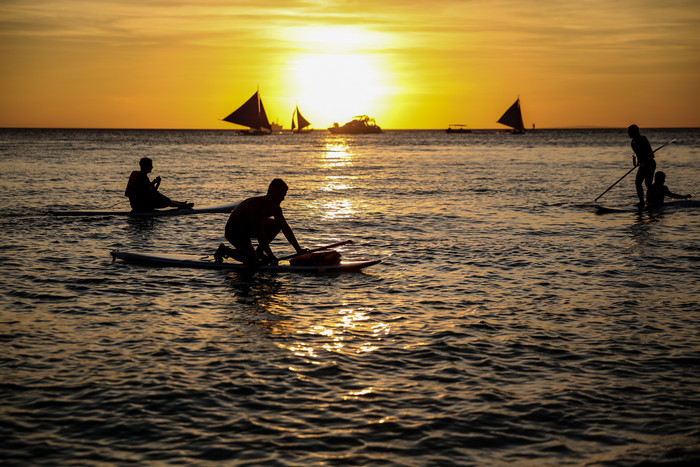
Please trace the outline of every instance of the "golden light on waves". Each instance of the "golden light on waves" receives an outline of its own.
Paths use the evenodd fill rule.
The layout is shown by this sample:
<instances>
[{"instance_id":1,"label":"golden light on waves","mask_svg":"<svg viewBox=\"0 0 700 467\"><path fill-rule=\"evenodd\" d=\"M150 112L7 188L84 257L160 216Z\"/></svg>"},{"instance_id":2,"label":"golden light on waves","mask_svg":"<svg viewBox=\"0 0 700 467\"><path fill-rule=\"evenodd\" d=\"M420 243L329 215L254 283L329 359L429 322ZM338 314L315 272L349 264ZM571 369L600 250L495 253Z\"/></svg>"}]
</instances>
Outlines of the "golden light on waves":
<instances>
[{"instance_id":1,"label":"golden light on waves","mask_svg":"<svg viewBox=\"0 0 700 467\"><path fill-rule=\"evenodd\" d=\"M369 314L372 309L361 309L343 308L335 319L330 319L325 323L311 325L308 329L296 331L300 340L289 346L288 350L298 357L307 358L311 364L319 364L317 360L320 349L329 352L351 352L359 354L374 352L380 349L378 344L391 330L389 325L372 320ZM304 341L304 335L315 336L323 336L326 341L317 349ZM297 367L289 367L293 371L298 371Z\"/></svg>"},{"instance_id":2,"label":"golden light on waves","mask_svg":"<svg viewBox=\"0 0 700 467\"><path fill-rule=\"evenodd\" d=\"M325 149L318 160L318 169L327 173L324 181L318 190L328 192L341 192L355 188L354 181L357 177L349 174L344 170L353 166L353 155L346 140L328 136ZM320 210L320 217L325 220L345 219L350 218L358 213L357 202L347 198L320 201L311 204L313 208Z\"/></svg>"},{"instance_id":3,"label":"golden light on waves","mask_svg":"<svg viewBox=\"0 0 700 467\"><path fill-rule=\"evenodd\" d=\"M349 145L345 139L337 140L331 137L328 137L326 143L326 150L322 156L322 168L327 169L351 166L353 162L353 155L350 151Z\"/></svg>"},{"instance_id":4,"label":"golden light on waves","mask_svg":"<svg viewBox=\"0 0 700 467\"><path fill-rule=\"evenodd\" d=\"M355 217L357 211L355 202L345 199L347 200L339 200L322 203L319 205L320 209L323 213L322 218L325 220L349 219Z\"/></svg>"}]
</instances>

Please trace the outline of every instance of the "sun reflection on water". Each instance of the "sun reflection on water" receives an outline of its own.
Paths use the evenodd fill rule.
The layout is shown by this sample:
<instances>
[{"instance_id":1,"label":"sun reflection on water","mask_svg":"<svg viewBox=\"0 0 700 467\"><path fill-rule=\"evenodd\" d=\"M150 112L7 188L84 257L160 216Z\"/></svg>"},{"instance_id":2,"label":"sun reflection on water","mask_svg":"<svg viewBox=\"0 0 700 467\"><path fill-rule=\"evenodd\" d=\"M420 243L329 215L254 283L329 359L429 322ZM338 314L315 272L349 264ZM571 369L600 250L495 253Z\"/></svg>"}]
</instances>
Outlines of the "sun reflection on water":
<instances>
[{"instance_id":1,"label":"sun reflection on water","mask_svg":"<svg viewBox=\"0 0 700 467\"><path fill-rule=\"evenodd\" d=\"M380 342L391 332L390 324L373 321L370 316L372 309L363 308L357 309L346 309L340 309L339 314L325 322L314 324L306 329L300 329L296 332L298 340L286 348L297 357L308 359L307 363L314 364L320 364L321 355L318 353L344 353L365 354L381 350ZM297 368L290 367L294 372Z\"/></svg>"},{"instance_id":2,"label":"sun reflection on water","mask_svg":"<svg viewBox=\"0 0 700 467\"><path fill-rule=\"evenodd\" d=\"M357 210L353 201L346 199L341 200L336 200L319 203L318 207L322 213L321 218L325 220L331 220L346 219L355 217Z\"/></svg>"},{"instance_id":3,"label":"sun reflection on water","mask_svg":"<svg viewBox=\"0 0 700 467\"><path fill-rule=\"evenodd\" d=\"M373 387L369 387L364 389L355 391L351 391L346 395L342 398L345 400L354 399L358 399L359 397L368 395L373 393L374 392L374 388Z\"/></svg>"},{"instance_id":4,"label":"sun reflection on water","mask_svg":"<svg viewBox=\"0 0 700 467\"><path fill-rule=\"evenodd\" d=\"M350 182L357 177L342 175L337 176L326 176L327 183L320 188L323 191L328 191L328 192L344 190L355 188L355 186Z\"/></svg>"},{"instance_id":5,"label":"sun reflection on water","mask_svg":"<svg viewBox=\"0 0 700 467\"><path fill-rule=\"evenodd\" d=\"M298 344L290 347L290 349L296 356L303 357L314 358L319 356L314 352L314 348L303 344Z\"/></svg>"},{"instance_id":6,"label":"sun reflection on water","mask_svg":"<svg viewBox=\"0 0 700 467\"><path fill-rule=\"evenodd\" d=\"M354 156L346 139L340 138L330 138L325 141L325 148L320 154L318 162L318 171L326 174L318 190L329 193L342 193L356 188L355 182L357 177L347 171L354 166L353 160ZM321 197L310 206L314 209L320 211L320 217L325 220L347 219L356 216L358 212L357 203L349 198L331 199Z\"/></svg>"},{"instance_id":7,"label":"sun reflection on water","mask_svg":"<svg viewBox=\"0 0 700 467\"><path fill-rule=\"evenodd\" d=\"M353 155L350 150L347 140L343 139L326 140L325 150L322 155L323 163L322 168L327 169L332 168L353 166Z\"/></svg>"}]
</instances>

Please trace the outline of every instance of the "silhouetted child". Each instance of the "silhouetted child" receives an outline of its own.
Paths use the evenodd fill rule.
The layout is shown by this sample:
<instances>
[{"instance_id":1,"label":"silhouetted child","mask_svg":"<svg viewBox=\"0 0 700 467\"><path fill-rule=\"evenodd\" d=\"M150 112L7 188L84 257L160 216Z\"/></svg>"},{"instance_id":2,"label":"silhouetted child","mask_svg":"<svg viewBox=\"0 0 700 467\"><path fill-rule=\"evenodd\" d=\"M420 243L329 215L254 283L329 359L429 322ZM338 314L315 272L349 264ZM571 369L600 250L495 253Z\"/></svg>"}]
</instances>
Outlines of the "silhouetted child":
<instances>
[{"instance_id":1,"label":"silhouetted child","mask_svg":"<svg viewBox=\"0 0 700 467\"><path fill-rule=\"evenodd\" d=\"M665 185L666 174L659 170L655 175L654 183L649 188L647 194L647 204L650 206L659 206L663 204L666 196L672 199L691 199L691 194L683 195L672 193Z\"/></svg>"},{"instance_id":2,"label":"silhouetted child","mask_svg":"<svg viewBox=\"0 0 700 467\"><path fill-rule=\"evenodd\" d=\"M171 207L186 208L191 208L193 203L174 201L157 191L161 181L160 175L151 182L147 174L152 171L153 165L152 160L147 157L143 157L139 163L141 170L132 172L129 179L124 195L128 197L133 210L139 212L150 211L159 208Z\"/></svg>"}]
</instances>

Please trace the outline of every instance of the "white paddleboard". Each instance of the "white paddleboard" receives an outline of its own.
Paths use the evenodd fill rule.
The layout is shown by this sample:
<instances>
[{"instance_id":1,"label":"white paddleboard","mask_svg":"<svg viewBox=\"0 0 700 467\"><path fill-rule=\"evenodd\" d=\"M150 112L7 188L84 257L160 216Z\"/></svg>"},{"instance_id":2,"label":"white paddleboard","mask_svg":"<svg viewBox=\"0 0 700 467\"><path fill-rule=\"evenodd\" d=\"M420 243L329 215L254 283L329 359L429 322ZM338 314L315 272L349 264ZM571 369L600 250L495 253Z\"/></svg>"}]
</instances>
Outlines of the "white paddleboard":
<instances>
[{"instance_id":1,"label":"white paddleboard","mask_svg":"<svg viewBox=\"0 0 700 467\"><path fill-rule=\"evenodd\" d=\"M357 271L382 262L379 260L349 261L343 261L339 264L331 265L315 265L293 266L287 261L282 261L277 265L267 265L254 268L232 260L225 260L220 263L215 262L212 255L171 254L159 253L146 253L115 251L110 253L114 259L119 259L126 262L155 266L165 266L189 268L221 269L245 271L276 272L316 273Z\"/></svg>"},{"instance_id":2,"label":"white paddleboard","mask_svg":"<svg viewBox=\"0 0 700 467\"><path fill-rule=\"evenodd\" d=\"M696 200L677 200L668 202L658 206L640 208L636 206L631 206L613 207L598 205L595 206L597 214L619 213L632 212L652 212L670 209L687 208L695 208L700 207L700 201Z\"/></svg>"},{"instance_id":3,"label":"white paddleboard","mask_svg":"<svg viewBox=\"0 0 700 467\"><path fill-rule=\"evenodd\" d=\"M188 215L206 213L222 213L231 212L238 204L238 202L226 204L191 208L173 208L157 209L152 211L136 212L129 210L81 210L49 211L50 214L57 216L123 216L148 217L182 215Z\"/></svg>"}]
</instances>

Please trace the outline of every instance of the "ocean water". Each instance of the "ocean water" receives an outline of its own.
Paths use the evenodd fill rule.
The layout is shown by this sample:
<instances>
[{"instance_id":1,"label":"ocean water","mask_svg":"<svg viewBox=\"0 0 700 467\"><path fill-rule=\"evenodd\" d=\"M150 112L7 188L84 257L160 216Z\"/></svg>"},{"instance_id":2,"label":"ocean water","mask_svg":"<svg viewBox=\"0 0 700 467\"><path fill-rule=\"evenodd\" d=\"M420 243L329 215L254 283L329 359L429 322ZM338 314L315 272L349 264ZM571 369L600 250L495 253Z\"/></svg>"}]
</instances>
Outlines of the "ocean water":
<instances>
[{"instance_id":1,"label":"ocean water","mask_svg":"<svg viewBox=\"0 0 700 467\"><path fill-rule=\"evenodd\" d=\"M4 465L100 465L183 464L206 465L699 465L700 451L700 208L596 215L593 200L632 166L629 139L624 130L544 130L521 136L484 132L450 136L441 131L388 131L383 134L343 137L321 132L251 138L228 131L10 130L0 130L0 349L0 462ZM271 179L282 176L291 188L282 207L301 244L308 247L344 240L355 242L340 249L345 259L382 258L384 262L356 274L256 274L150 267L111 261L111 249L211 254L223 239L226 214L151 218L49 216L48 209L127 208L124 184L142 156L151 157L164 194L202 206L240 200L263 193ZM667 172L667 185L675 192L700 194L700 129L644 130L655 148L675 137L676 141L657 153L658 169ZM632 205L636 198L631 174L599 201L607 205ZM279 256L293 252L281 237L271 245Z\"/></svg>"}]
</instances>

